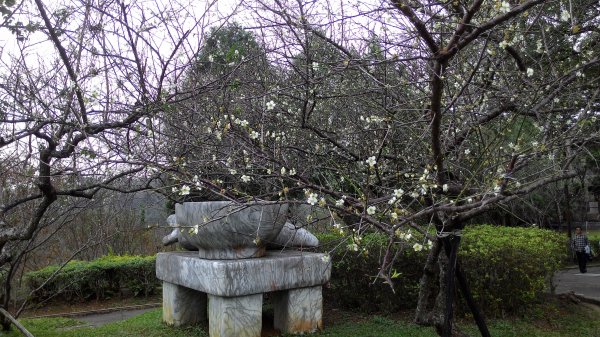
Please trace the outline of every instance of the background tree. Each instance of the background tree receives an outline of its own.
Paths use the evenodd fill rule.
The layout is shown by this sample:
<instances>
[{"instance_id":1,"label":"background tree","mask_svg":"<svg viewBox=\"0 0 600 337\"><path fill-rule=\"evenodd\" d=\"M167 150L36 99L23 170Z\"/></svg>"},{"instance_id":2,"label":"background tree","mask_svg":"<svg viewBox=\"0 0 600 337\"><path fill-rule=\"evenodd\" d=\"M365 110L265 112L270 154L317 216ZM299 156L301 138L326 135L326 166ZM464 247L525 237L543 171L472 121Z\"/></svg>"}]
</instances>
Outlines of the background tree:
<instances>
[{"instance_id":1,"label":"background tree","mask_svg":"<svg viewBox=\"0 0 600 337\"><path fill-rule=\"evenodd\" d=\"M149 4L141 1L125 2L120 1L102 2L84 0L66 3L36 0L19 2L18 7L11 1L0 2L5 21L2 36L7 37L7 28L15 33L1 48L0 77L0 168L2 172L2 202L0 206L0 267L8 271L2 290L2 307L8 308L11 281L24 255L37 245L32 240L54 235L65 236L62 232L49 230L51 223L72 221L80 200L91 199L106 189L119 192L133 192L156 187L156 180L165 168L156 151L148 151L160 142L160 128L155 119L175 98L174 85L183 75L181 64L188 64L203 37L203 28L225 18L208 4L203 8L193 7L186 1L172 1L167 4ZM103 232L102 225L88 222L78 225L93 232ZM11 26L12 22L22 22L21 27ZM146 166L148 161L158 164L153 167Z\"/></svg>"}]
</instances>

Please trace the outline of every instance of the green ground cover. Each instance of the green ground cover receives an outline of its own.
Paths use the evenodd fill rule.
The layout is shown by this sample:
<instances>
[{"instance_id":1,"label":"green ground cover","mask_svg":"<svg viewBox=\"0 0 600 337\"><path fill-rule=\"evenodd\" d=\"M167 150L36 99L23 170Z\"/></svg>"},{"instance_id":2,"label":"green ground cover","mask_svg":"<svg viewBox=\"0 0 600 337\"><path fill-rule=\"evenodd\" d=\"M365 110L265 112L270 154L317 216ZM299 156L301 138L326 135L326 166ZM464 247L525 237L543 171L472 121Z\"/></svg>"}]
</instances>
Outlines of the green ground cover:
<instances>
[{"instance_id":1,"label":"green ground cover","mask_svg":"<svg viewBox=\"0 0 600 337\"><path fill-rule=\"evenodd\" d=\"M572 336L600 336L600 308L586 305L562 304L558 302L537 307L524 317L489 321L491 334L496 337L549 337ZM53 337L57 336L74 337L133 336L158 337L201 337L208 336L205 327L179 328L171 328L161 323L161 309L159 308L130 319L105 325L97 328L81 327L85 323L72 319L61 318L23 319L23 324L37 337ZM325 318L330 321L324 331L310 336L317 337L393 337L402 336L421 337L436 336L433 329L418 326L410 322L410 315L406 314L385 317L376 315L366 315L341 311L336 311L335 318ZM464 321L460 326L464 331L473 336L478 336L476 327L470 322ZM7 337L16 337L20 335L16 332L10 332Z\"/></svg>"}]
</instances>

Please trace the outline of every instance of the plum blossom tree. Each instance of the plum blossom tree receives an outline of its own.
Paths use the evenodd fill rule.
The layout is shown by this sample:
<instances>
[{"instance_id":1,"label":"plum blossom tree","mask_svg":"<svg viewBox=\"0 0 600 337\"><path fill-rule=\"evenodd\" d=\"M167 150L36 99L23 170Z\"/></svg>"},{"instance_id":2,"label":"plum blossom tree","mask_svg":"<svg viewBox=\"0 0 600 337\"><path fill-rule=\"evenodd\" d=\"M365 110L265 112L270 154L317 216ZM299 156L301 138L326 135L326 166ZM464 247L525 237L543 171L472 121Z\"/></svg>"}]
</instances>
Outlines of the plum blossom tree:
<instances>
[{"instance_id":1,"label":"plum blossom tree","mask_svg":"<svg viewBox=\"0 0 600 337\"><path fill-rule=\"evenodd\" d=\"M191 126L184 129L190 136L185 145L190 152L203 151L206 141L214 145L215 153L202 159L221 169L217 175L212 171L188 171L187 167L203 167L197 158L180 164L178 179L187 186L195 186L215 192L221 198L236 200L262 199L277 202L306 203L326 209L336 229L351 229L351 249L360 250L361 235L373 230L388 234L389 242L379 277L393 284L393 275L389 267L396 250L408 246L416 250L429 249L416 315L417 323L434 326L441 336L460 335L453 319L455 287L465 296L483 335L490 335L473 300L457 257L462 229L473 219L489 210L521 199L548 184L577 176L574 162L599 143L599 107L598 4L592 1L569 2L532 0L515 3L503 1L416 1L362 2L352 3L272 1L245 2L247 14L252 20L248 27L264 48L277 76L268 77L252 96L234 95L213 110L201 127ZM410 230L421 235L406 235Z\"/></svg>"}]
</instances>

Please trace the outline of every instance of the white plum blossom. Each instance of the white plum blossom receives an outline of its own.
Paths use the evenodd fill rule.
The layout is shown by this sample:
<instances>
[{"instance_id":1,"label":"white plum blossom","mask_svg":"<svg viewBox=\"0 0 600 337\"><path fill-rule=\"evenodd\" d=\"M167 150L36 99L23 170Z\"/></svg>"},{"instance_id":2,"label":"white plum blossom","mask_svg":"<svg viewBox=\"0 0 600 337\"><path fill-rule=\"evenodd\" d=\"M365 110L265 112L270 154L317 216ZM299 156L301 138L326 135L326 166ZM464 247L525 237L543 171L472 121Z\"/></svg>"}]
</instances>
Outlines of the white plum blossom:
<instances>
[{"instance_id":1,"label":"white plum blossom","mask_svg":"<svg viewBox=\"0 0 600 337\"><path fill-rule=\"evenodd\" d=\"M319 63L317 62L312 62L312 67L313 71L317 71L319 68Z\"/></svg>"},{"instance_id":2,"label":"white plum blossom","mask_svg":"<svg viewBox=\"0 0 600 337\"><path fill-rule=\"evenodd\" d=\"M344 199L340 199L335 202L335 206L340 207L342 207L344 204Z\"/></svg>"},{"instance_id":3,"label":"white plum blossom","mask_svg":"<svg viewBox=\"0 0 600 337\"><path fill-rule=\"evenodd\" d=\"M448 192L448 187L449 189L448 184L445 184L442 186L443 192Z\"/></svg>"},{"instance_id":4,"label":"white plum blossom","mask_svg":"<svg viewBox=\"0 0 600 337\"><path fill-rule=\"evenodd\" d=\"M252 139L257 139L259 137L259 133L256 131L252 131L249 136Z\"/></svg>"},{"instance_id":5,"label":"white plum blossom","mask_svg":"<svg viewBox=\"0 0 600 337\"><path fill-rule=\"evenodd\" d=\"M398 198L402 197L403 193L404 195L404 190L400 188L401 189L395 189L393 193L394 195L394 197Z\"/></svg>"},{"instance_id":6,"label":"white plum blossom","mask_svg":"<svg viewBox=\"0 0 600 337\"><path fill-rule=\"evenodd\" d=\"M528 77L529 77L533 76L534 72L535 71L531 68L527 68L526 72Z\"/></svg>"},{"instance_id":7,"label":"white plum blossom","mask_svg":"<svg viewBox=\"0 0 600 337\"><path fill-rule=\"evenodd\" d=\"M241 178L241 180L245 183L247 183L251 181L251 177L250 177L246 175L242 175Z\"/></svg>"},{"instance_id":8,"label":"white plum blossom","mask_svg":"<svg viewBox=\"0 0 600 337\"><path fill-rule=\"evenodd\" d=\"M275 102L271 100L272 101L267 102L266 105L266 110L269 111L274 109L276 105L276 103Z\"/></svg>"},{"instance_id":9,"label":"white plum blossom","mask_svg":"<svg viewBox=\"0 0 600 337\"><path fill-rule=\"evenodd\" d=\"M321 258L321 259L324 263L328 263L330 260L330 256L328 254L324 254Z\"/></svg>"},{"instance_id":10,"label":"white plum blossom","mask_svg":"<svg viewBox=\"0 0 600 337\"><path fill-rule=\"evenodd\" d=\"M397 201L397 199L394 195L388 202L388 204L392 205L393 204Z\"/></svg>"},{"instance_id":11,"label":"white plum blossom","mask_svg":"<svg viewBox=\"0 0 600 337\"><path fill-rule=\"evenodd\" d=\"M285 175L287 171L285 167L282 167L280 171L281 173L281 175Z\"/></svg>"},{"instance_id":12,"label":"white plum blossom","mask_svg":"<svg viewBox=\"0 0 600 337\"><path fill-rule=\"evenodd\" d=\"M189 195L190 193L190 187L187 185L183 185L181 188L180 192L179 194L183 196L185 195Z\"/></svg>"},{"instance_id":13,"label":"white plum blossom","mask_svg":"<svg viewBox=\"0 0 600 337\"><path fill-rule=\"evenodd\" d=\"M503 1L500 6L500 12L505 13L509 12L511 10L509 2Z\"/></svg>"},{"instance_id":14,"label":"white plum blossom","mask_svg":"<svg viewBox=\"0 0 600 337\"><path fill-rule=\"evenodd\" d=\"M423 250L423 245L419 244L420 243L415 243L412 248L414 249L414 251L418 252L422 250Z\"/></svg>"},{"instance_id":15,"label":"white plum blossom","mask_svg":"<svg viewBox=\"0 0 600 337\"><path fill-rule=\"evenodd\" d=\"M391 212L391 213L390 215L393 220L396 220L398 218L398 214L395 212Z\"/></svg>"},{"instance_id":16,"label":"white plum blossom","mask_svg":"<svg viewBox=\"0 0 600 337\"><path fill-rule=\"evenodd\" d=\"M192 231L194 234L198 234L199 230L199 225L195 225L192 230Z\"/></svg>"},{"instance_id":17,"label":"white plum blossom","mask_svg":"<svg viewBox=\"0 0 600 337\"><path fill-rule=\"evenodd\" d=\"M339 223L335 223L334 221L333 227L337 229L338 230L342 231L342 227Z\"/></svg>"},{"instance_id":18,"label":"white plum blossom","mask_svg":"<svg viewBox=\"0 0 600 337\"><path fill-rule=\"evenodd\" d=\"M543 44L541 40L538 40L536 43L536 52L538 53L542 53L543 51Z\"/></svg>"},{"instance_id":19,"label":"white plum blossom","mask_svg":"<svg viewBox=\"0 0 600 337\"><path fill-rule=\"evenodd\" d=\"M368 167L374 167L376 163L376 157L374 156L372 156L368 158L365 162L366 163L370 166Z\"/></svg>"},{"instance_id":20,"label":"white plum blossom","mask_svg":"<svg viewBox=\"0 0 600 337\"><path fill-rule=\"evenodd\" d=\"M318 201L317 196L318 198L317 194L313 193L310 193L307 199L307 203L311 205L315 205Z\"/></svg>"},{"instance_id":21,"label":"white plum blossom","mask_svg":"<svg viewBox=\"0 0 600 337\"><path fill-rule=\"evenodd\" d=\"M471 152L471 150L469 149L465 149L464 152L465 155L469 155Z\"/></svg>"},{"instance_id":22,"label":"white plum blossom","mask_svg":"<svg viewBox=\"0 0 600 337\"><path fill-rule=\"evenodd\" d=\"M289 175L292 176L296 174L296 170L293 168L291 169L290 170Z\"/></svg>"},{"instance_id":23,"label":"white plum blossom","mask_svg":"<svg viewBox=\"0 0 600 337\"><path fill-rule=\"evenodd\" d=\"M367 214L372 215L374 215L376 211L376 207L374 206L369 206L367 209Z\"/></svg>"},{"instance_id":24,"label":"white plum blossom","mask_svg":"<svg viewBox=\"0 0 600 337\"><path fill-rule=\"evenodd\" d=\"M569 21L570 17L571 17L569 12L565 9L563 9L560 14L560 20L565 22L568 21Z\"/></svg>"},{"instance_id":25,"label":"white plum blossom","mask_svg":"<svg viewBox=\"0 0 600 337\"><path fill-rule=\"evenodd\" d=\"M395 232L395 235L399 238L403 240L410 240L412 237L412 233L410 233L410 229L408 232L404 232L399 229L398 228Z\"/></svg>"}]
</instances>

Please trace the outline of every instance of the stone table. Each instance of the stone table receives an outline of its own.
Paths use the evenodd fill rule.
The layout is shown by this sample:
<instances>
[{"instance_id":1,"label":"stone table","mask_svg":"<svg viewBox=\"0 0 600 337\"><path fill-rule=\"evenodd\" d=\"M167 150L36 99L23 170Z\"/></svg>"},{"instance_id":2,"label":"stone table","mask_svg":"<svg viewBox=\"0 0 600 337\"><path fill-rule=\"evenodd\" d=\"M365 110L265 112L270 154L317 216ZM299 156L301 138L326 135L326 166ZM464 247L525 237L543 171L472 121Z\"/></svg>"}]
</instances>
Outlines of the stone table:
<instances>
[{"instance_id":1,"label":"stone table","mask_svg":"<svg viewBox=\"0 0 600 337\"><path fill-rule=\"evenodd\" d=\"M272 293L274 309L274 327L285 333L301 333L312 332L322 328L322 285L329 281L331 270L331 266L326 254L294 251L267 251L266 256L259 258L228 260L210 260L198 258L198 252L180 252L158 253L156 263L157 278L163 281L163 319L167 324L176 326L189 325L208 320L210 337L259 337L261 332L263 293Z\"/></svg>"}]
</instances>

